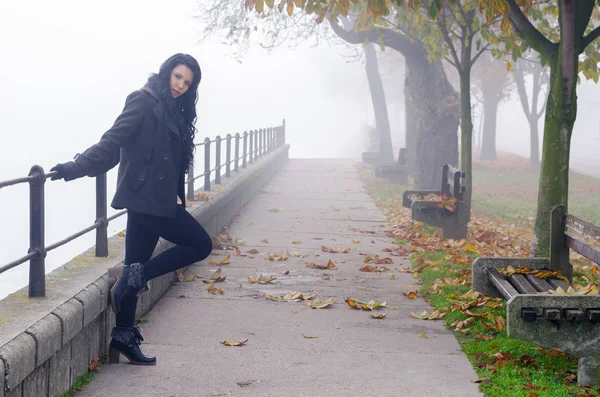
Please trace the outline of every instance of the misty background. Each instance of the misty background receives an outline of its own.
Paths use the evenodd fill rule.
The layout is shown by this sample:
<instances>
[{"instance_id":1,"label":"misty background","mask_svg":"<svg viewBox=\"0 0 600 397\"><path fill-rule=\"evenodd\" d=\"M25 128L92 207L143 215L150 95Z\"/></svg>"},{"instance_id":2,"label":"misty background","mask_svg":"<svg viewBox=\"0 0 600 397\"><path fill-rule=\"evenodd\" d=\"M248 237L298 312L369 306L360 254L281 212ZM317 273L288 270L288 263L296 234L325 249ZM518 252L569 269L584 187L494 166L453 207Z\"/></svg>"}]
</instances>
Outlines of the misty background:
<instances>
[{"instance_id":1,"label":"misty background","mask_svg":"<svg viewBox=\"0 0 600 397\"><path fill-rule=\"evenodd\" d=\"M309 41L292 50L284 46L270 52L256 45L237 60L233 55L237 49L224 45L217 35L199 43L203 26L194 16L198 12L197 0L107 0L97 3L68 0L49 2L38 0L5 0L0 3L0 86L0 160L0 181L27 175L32 165L39 164L47 171L57 163L71 160L75 154L96 143L120 113L127 95L144 84L150 73L157 72L161 62L174 53L185 52L195 56L202 69L202 81L199 88L197 141L280 124L285 117L287 141L291 144L290 157L295 158L359 158L366 145L365 124L374 125L373 113L363 60L352 56L355 52L347 45L315 45ZM71 182L47 182L46 187L46 246L93 223L95 216L95 182L91 177ZM585 79L578 90L578 115L573 135L571 168L592 175L600 175L600 129L598 87ZM29 245L29 207L27 184L0 189L0 266L25 255ZM387 51L380 65L388 106L394 152L404 145L403 67L401 57ZM500 104L497 132L497 149L526 156L529 152L529 128L517 95ZM49 253L46 259L47 272L51 271L94 244L94 233L90 233ZM28 280L28 262L0 275L0 298L26 285ZM126 217L109 224L109 235L124 230ZM116 168L108 173L109 201L115 189ZM474 137L479 135L481 108L474 110ZM543 116L539 128L543 132Z\"/></svg>"}]
</instances>

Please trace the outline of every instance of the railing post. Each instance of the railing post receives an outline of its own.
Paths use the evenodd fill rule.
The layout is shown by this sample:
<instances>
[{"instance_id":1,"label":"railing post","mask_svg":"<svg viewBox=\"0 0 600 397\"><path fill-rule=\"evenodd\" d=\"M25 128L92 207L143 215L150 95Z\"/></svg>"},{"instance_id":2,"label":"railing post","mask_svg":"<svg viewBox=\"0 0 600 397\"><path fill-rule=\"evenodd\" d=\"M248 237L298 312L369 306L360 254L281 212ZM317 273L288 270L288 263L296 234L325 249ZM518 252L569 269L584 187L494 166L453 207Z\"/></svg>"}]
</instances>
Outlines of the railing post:
<instances>
[{"instance_id":1,"label":"railing post","mask_svg":"<svg viewBox=\"0 0 600 397\"><path fill-rule=\"evenodd\" d=\"M269 129L269 140L268 138L269 144L269 150L270 152L273 148L273 138L274 128L272 127L270 128Z\"/></svg>"},{"instance_id":2,"label":"railing post","mask_svg":"<svg viewBox=\"0 0 600 397\"><path fill-rule=\"evenodd\" d=\"M284 145L286 142L286 121L287 120L283 119L282 127L281 142L279 142L279 145Z\"/></svg>"},{"instance_id":3,"label":"railing post","mask_svg":"<svg viewBox=\"0 0 600 397\"><path fill-rule=\"evenodd\" d=\"M206 191L210 191L210 173L211 175L210 166L210 146L211 142L209 138L207 137L204 142L205 152L205 161L204 174L204 190Z\"/></svg>"},{"instance_id":4,"label":"railing post","mask_svg":"<svg viewBox=\"0 0 600 397\"><path fill-rule=\"evenodd\" d=\"M242 168L246 168L247 166L247 155L248 149L247 151L248 137L248 132L245 131L243 134L243 149L242 164Z\"/></svg>"},{"instance_id":5,"label":"railing post","mask_svg":"<svg viewBox=\"0 0 600 397\"><path fill-rule=\"evenodd\" d=\"M249 134L249 158L248 163L251 164L253 163L254 157L253 144L254 140L253 135L254 137L254 131L251 130Z\"/></svg>"},{"instance_id":6,"label":"railing post","mask_svg":"<svg viewBox=\"0 0 600 397\"><path fill-rule=\"evenodd\" d=\"M188 169L188 176L187 185L188 189L187 194L187 200L190 201L194 201L195 199L194 177L194 166L193 162L191 162Z\"/></svg>"},{"instance_id":7,"label":"railing post","mask_svg":"<svg viewBox=\"0 0 600 397\"><path fill-rule=\"evenodd\" d=\"M46 180L44 171L41 166L35 165L30 169L29 176L34 176L35 178L29 182L30 190L30 245L28 253L37 252L37 255L30 260L29 279L29 297L45 297L45 259L46 255L45 246L45 213L44 211L45 203L44 189Z\"/></svg>"},{"instance_id":8,"label":"railing post","mask_svg":"<svg viewBox=\"0 0 600 397\"><path fill-rule=\"evenodd\" d=\"M260 128L262 129L259 129L259 144L258 157L261 157L263 153L263 141L264 129Z\"/></svg>"},{"instance_id":9,"label":"railing post","mask_svg":"<svg viewBox=\"0 0 600 397\"><path fill-rule=\"evenodd\" d=\"M215 145L215 152L216 150L215 157L215 184L220 184L221 182L220 178L221 174L221 139L220 135L215 138L216 147Z\"/></svg>"},{"instance_id":10,"label":"railing post","mask_svg":"<svg viewBox=\"0 0 600 397\"><path fill-rule=\"evenodd\" d=\"M226 171L225 175L226 177L230 177L231 165L231 142L232 138L231 134L227 134L226 139Z\"/></svg>"},{"instance_id":11,"label":"railing post","mask_svg":"<svg viewBox=\"0 0 600 397\"><path fill-rule=\"evenodd\" d=\"M255 162L258 158L258 152L259 132L260 131L256 130L254 132L254 143L253 158Z\"/></svg>"},{"instance_id":12,"label":"railing post","mask_svg":"<svg viewBox=\"0 0 600 397\"><path fill-rule=\"evenodd\" d=\"M235 138L235 155L234 170L235 172L239 172L239 152L240 134L238 133L236 133Z\"/></svg>"},{"instance_id":13,"label":"railing post","mask_svg":"<svg viewBox=\"0 0 600 397\"><path fill-rule=\"evenodd\" d=\"M100 222L100 226L96 230L96 238L95 257L108 257L108 241L107 230L108 226L107 213L107 178L106 173L96 176L96 222Z\"/></svg>"}]
</instances>

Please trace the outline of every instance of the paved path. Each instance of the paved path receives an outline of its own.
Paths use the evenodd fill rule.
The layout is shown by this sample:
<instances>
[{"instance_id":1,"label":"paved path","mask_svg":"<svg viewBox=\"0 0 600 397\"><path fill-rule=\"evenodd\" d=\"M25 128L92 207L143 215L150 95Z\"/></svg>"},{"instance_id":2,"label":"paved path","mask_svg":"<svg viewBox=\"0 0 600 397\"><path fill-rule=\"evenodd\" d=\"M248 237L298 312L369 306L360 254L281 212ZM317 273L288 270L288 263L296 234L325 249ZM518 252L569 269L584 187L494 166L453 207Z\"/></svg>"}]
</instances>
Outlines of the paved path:
<instances>
[{"instance_id":1,"label":"paved path","mask_svg":"<svg viewBox=\"0 0 600 397\"><path fill-rule=\"evenodd\" d=\"M230 227L231 236L246 239L241 253L255 248L261 253L252 257L231 256L231 264L221 266L226 281L216 285L224 290L224 295L210 295L201 281L177 283L148 315L151 321L143 326L146 339L143 350L158 357L156 367L141 367L124 364L106 365L78 396L324 396L480 396L477 385L469 382L477 377L453 335L439 322L412 319L408 314L429 308L423 300L409 300L401 293L414 282L410 274L394 271L395 280L390 280L388 275L359 272L365 254L381 254L382 248L391 247L392 238L385 237L385 219L361 185L353 160L291 160L247 206ZM264 293L277 294L289 291L311 292L323 299L335 297L337 303L329 309L311 309L299 303L271 302L262 297ZM349 308L343 300L347 297L388 301L387 318L380 320L370 318L370 313ZM262 256L284 250L296 251L305 257L290 257L285 261L268 261ZM331 258L339 269L325 271L306 268L305 261L326 263ZM277 275L273 284L249 284L247 276ZM217 267L206 262L190 268L197 274L208 277ZM348 254L328 254L320 251L321 246L351 248ZM227 347L220 344L222 340L246 340L244 347ZM394 256L392 268L408 264ZM360 234L357 230L375 230L373 235ZM210 260L220 260L224 256L211 256ZM304 334L318 337L313 339L303 338Z\"/></svg>"}]
</instances>

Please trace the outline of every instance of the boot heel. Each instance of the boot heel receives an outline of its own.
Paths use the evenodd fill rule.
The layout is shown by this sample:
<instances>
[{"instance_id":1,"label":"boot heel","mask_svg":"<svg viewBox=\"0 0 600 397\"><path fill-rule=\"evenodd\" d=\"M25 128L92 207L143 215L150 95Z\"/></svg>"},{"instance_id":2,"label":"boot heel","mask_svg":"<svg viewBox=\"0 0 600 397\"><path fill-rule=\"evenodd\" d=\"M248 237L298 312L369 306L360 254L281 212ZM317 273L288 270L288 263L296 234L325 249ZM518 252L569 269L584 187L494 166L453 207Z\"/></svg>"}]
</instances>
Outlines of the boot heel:
<instances>
[{"instance_id":1,"label":"boot heel","mask_svg":"<svg viewBox=\"0 0 600 397\"><path fill-rule=\"evenodd\" d=\"M120 355L121 355L120 351L116 349L111 347L109 351L109 362L111 363L118 364L120 361Z\"/></svg>"}]
</instances>

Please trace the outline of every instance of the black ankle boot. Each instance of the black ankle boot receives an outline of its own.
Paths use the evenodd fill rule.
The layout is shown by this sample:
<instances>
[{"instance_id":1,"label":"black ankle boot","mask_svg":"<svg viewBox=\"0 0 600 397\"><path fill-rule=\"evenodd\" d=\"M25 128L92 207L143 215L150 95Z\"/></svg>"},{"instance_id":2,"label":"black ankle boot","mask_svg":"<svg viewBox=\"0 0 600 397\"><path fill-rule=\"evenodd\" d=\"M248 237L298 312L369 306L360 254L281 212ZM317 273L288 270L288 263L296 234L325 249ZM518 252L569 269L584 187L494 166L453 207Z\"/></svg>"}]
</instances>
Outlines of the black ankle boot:
<instances>
[{"instance_id":1,"label":"black ankle boot","mask_svg":"<svg viewBox=\"0 0 600 397\"><path fill-rule=\"evenodd\" d=\"M110 363L119 363L120 358L120 354L122 354L134 365L156 365L156 358L151 356L145 356L141 351L139 345L144 339L139 325L134 327L114 327L112 333L112 338L110 344L110 351L109 355Z\"/></svg>"},{"instance_id":2,"label":"black ankle boot","mask_svg":"<svg viewBox=\"0 0 600 397\"><path fill-rule=\"evenodd\" d=\"M117 280L111 289L110 293L111 301L111 305L115 313L119 313L121 310L121 303L123 299L130 294L138 296L142 293L149 290L149 286L144 275L144 266L140 263L135 263L133 264L124 266L121 276Z\"/></svg>"}]
</instances>

